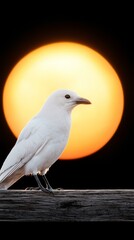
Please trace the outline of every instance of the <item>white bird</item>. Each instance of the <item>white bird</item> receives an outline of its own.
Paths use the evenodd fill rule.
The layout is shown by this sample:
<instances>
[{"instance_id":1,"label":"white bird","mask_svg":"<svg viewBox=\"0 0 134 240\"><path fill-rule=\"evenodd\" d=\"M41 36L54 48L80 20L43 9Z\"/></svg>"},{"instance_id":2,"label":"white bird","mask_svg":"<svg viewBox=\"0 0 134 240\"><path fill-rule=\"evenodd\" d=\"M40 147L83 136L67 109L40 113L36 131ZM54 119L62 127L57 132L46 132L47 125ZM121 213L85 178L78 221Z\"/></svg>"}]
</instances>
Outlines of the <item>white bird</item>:
<instances>
[{"instance_id":1,"label":"white bird","mask_svg":"<svg viewBox=\"0 0 134 240\"><path fill-rule=\"evenodd\" d=\"M90 104L91 102L84 98L79 97L75 92L68 90L62 90L62 89L54 92L50 95L41 109L38 114L33 117L26 125L21 132L14 146L9 153L4 162L0 170L0 189L6 190L7 189L22 177L25 175L33 175L35 178L40 189L45 192L47 191L52 192L53 190L48 181L45 175L46 173L55 161L58 160L66 145L69 137L71 122L71 110L79 104ZM41 175L45 182L46 187L43 186L39 179L38 174Z\"/></svg>"}]
</instances>

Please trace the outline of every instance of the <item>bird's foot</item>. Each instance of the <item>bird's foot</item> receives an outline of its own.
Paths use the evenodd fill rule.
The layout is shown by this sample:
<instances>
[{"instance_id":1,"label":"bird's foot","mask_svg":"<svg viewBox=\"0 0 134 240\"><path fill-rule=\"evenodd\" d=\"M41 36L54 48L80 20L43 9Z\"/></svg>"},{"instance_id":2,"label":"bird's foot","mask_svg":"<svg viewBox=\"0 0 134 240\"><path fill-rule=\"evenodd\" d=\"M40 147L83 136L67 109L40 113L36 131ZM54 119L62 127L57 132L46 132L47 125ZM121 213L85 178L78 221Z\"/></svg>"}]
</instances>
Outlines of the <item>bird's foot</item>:
<instances>
[{"instance_id":1,"label":"bird's foot","mask_svg":"<svg viewBox=\"0 0 134 240\"><path fill-rule=\"evenodd\" d=\"M54 195L54 189L49 187L49 188L46 187L45 189L43 186L40 188L43 192L48 193Z\"/></svg>"},{"instance_id":2,"label":"bird's foot","mask_svg":"<svg viewBox=\"0 0 134 240\"><path fill-rule=\"evenodd\" d=\"M56 190L63 190L63 188L56 188Z\"/></svg>"},{"instance_id":3,"label":"bird's foot","mask_svg":"<svg viewBox=\"0 0 134 240\"><path fill-rule=\"evenodd\" d=\"M24 190L42 190L38 187L28 187Z\"/></svg>"}]
</instances>

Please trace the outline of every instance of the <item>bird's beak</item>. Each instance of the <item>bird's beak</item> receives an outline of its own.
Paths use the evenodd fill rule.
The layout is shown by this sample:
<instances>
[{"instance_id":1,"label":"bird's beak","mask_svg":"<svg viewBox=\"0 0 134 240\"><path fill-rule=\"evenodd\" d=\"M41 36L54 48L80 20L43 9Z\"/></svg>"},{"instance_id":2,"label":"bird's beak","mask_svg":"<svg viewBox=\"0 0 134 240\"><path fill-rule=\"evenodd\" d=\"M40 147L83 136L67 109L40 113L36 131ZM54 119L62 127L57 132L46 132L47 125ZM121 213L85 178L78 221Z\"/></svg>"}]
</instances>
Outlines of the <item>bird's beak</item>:
<instances>
[{"instance_id":1,"label":"bird's beak","mask_svg":"<svg viewBox=\"0 0 134 240\"><path fill-rule=\"evenodd\" d=\"M76 100L76 104L91 104L91 103L88 99L82 98L81 97Z\"/></svg>"}]
</instances>

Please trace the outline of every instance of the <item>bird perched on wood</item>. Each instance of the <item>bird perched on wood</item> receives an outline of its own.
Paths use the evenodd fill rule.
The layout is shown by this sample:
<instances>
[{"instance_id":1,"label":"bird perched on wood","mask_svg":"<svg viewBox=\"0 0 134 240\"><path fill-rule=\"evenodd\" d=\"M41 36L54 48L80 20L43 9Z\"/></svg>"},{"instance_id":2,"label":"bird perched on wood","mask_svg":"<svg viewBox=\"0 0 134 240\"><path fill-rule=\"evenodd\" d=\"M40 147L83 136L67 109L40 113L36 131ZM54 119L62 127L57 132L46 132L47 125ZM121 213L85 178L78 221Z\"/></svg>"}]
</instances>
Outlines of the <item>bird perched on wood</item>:
<instances>
[{"instance_id":1,"label":"bird perched on wood","mask_svg":"<svg viewBox=\"0 0 134 240\"><path fill-rule=\"evenodd\" d=\"M40 189L45 192L47 191L52 192L53 190L48 181L45 174L54 163L59 158L65 147L68 141L71 123L71 112L73 108L79 104L90 104L91 102L84 98L80 97L74 92L69 90L65 90L61 89L54 92L50 95L41 109L26 125L22 130L14 146L9 153L4 162L1 168L0 173L0 189L6 190L22 177L25 175L33 175L35 178ZM39 179L38 175L41 175L45 183L45 188Z\"/></svg>"}]
</instances>

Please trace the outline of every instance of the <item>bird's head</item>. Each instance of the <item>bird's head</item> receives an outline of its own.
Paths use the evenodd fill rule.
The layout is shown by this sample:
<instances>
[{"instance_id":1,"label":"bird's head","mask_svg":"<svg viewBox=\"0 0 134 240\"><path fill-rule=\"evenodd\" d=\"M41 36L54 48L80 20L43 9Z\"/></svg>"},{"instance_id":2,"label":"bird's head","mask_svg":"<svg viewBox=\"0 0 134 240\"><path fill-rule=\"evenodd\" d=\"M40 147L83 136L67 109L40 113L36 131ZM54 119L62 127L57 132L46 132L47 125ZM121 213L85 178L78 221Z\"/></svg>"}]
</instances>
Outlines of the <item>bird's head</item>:
<instances>
[{"instance_id":1,"label":"bird's head","mask_svg":"<svg viewBox=\"0 0 134 240\"><path fill-rule=\"evenodd\" d=\"M46 103L51 105L52 106L65 109L66 110L70 111L76 106L80 104L91 104L91 103L88 99L78 96L74 91L61 89L62 90L58 90L52 93L48 98L46 102Z\"/></svg>"}]
</instances>

